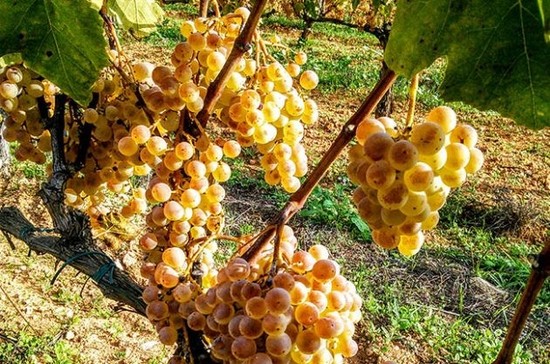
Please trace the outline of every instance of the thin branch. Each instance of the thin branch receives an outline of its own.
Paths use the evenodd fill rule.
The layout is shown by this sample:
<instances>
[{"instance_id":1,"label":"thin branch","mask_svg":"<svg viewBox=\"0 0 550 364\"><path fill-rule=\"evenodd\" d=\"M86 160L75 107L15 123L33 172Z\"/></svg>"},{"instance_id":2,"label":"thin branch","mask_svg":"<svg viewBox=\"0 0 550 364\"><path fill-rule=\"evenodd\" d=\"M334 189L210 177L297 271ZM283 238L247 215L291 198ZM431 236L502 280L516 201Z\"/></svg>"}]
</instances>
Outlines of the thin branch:
<instances>
[{"instance_id":1,"label":"thin branch","mask_svg":"<svg viewBox=\"0 0 550 364\"><path fill-rule=\"evenodd\" d=\"M242 57L251 47L251 42L267 0L257 0L242 31L236 39L231 52L228 57L224 66L214 81L209 86L204 101L203 109L197 115L197 119L203 127L206 125L213 111L216 104L219 99L226 84Z\"/></svg>"},{"instance_id":2,"label":"thin branch","mask_svg":"<svg viewBox=\"0 0 550 364\"><path fill-rule=\"evenodd\" d=\"M286 223L302 208L315 187L327 172L329 168L345 147L354 137L357 126L371 114L378 103L383 96L395 82L397 75L392 71L389 72L383 76L359 108L343 127L340 133L301 187L292 195L287 203L279 213L268 225L279 226ZM267 243L272 240L276 233L277 229L269 229L241 256L248 261L253 261L258 257L258 253L264 249Z\"/></svg>"},{"instance_id":3,"label":"thin branch","mask_svg":"<svg viewBox=\"0 0 550 364\"><path fill-rule=\"evenodd\" d=\"M537 298L543 286L545 281L550 275L550 241L547 241L543 249L533 264L531 273L527 282L513 318L509 326L508 331L499 353L493 364L512 364L515 350L518 343L526 322Z\"/></svg>"}]
</instances>

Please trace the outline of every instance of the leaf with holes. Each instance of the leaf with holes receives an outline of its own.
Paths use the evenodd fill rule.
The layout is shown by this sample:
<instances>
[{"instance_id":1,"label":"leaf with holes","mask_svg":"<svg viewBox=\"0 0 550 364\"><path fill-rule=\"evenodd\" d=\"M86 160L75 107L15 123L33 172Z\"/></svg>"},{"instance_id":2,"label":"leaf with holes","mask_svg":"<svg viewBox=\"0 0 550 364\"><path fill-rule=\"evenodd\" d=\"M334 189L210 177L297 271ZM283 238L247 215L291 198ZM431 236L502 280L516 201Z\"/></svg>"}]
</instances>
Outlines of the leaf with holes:
<instances>
[{"instance_id":1,"label":"leaf with holes","mask_svg":"<svg viewBox=\"0 0 550 364\"><path fill-rule=\"evenodd\" d=\"M535 129L550 125L550 46L545 42L540 10L536 0L500 0L489 2L482 0L461 1L457 0L429 0L425 1L400 1L385 55L386 63L396 72L409 78L414 74L427 67L438 57L446 55L448 62L445 78L441 87L442 97L448 101L462 101L484 110L491 109L514 119L519 123Z\"/></svg>"},{"instance_id":2,"label":"leaf with holes","mask_svg":"<svg viewBox=\"0 0 550 364\"><path fill-rule=\"evenodd\" d=\"M98 77L100 70L109 63L105 49L106 43L103 35L102 20L98 13L92 9L88 1L80 0L71 1L59 0L21 0L19 1L0 1L0 13L2 17L0 24L0 55L12 53L20 53L24 62L29 68L48 79L58 86L68 95L82 105L87 105L91 98L91 87Z\"/></svg>"},{"instance_id":3,"label":"leaf with holes","mask_svg":"<svg viewBox=\"0 0 550 364\"><path fill-rule=\"evenodd\" d=\"M160 6L153 0L115 0L108 3L111 12L115 13L123 27L138 36L144 36L149 34L155 30L157 24L163 19L164 12Z\"/></svg>"}]
</instances>

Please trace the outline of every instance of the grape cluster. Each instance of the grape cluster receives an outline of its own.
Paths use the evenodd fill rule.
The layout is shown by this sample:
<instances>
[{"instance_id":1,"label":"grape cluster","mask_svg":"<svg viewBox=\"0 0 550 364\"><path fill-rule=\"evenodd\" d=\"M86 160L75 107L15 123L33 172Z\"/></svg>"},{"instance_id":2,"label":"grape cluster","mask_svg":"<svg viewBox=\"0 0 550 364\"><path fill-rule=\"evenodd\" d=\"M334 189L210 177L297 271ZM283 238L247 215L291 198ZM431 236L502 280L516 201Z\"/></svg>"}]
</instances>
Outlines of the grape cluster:
<instances>
[{"instance_id":1,"label":"grape cluster","mask_svg":"<svg viewBox=\"0 0 550 364\"><path fill-rule=\"evenodd\" d=\"M416 254L424 243L424 230L432 230L440 220L438 210L444 205L451 189L459 187L466 181L467 175L477 172L481 167L484 160L482 152L475 147L478 137L474 128L465 124L457 124L456 115L449 107L441 106L430 111L426 118L425 122L414 125L409 133L399 133L396 122L392 118L367 119L359 124L356 131L358 143L350 151L350 163L348 167L348 174L352 182L360 186L353 193L353 200L358 209L360 215L372 229L373 240L382 247L388 249L397 248L403 255L410 256Z\"/></svg>"},{"instance_id":2,"label":"grape cluster","mask_svg":"<svg viewBox=\"0 0 550 364\"><path fill-rule=\"evenodd\" d=\"M46 153L51 151L50 133L44 128L37 105L37 98L50 97L59 90L47 81L40 80L38 76L22 66L15 65L0 70L0 107L9 115L3 123L5 127L2 136L8 142L19 142L14 154L15 158L20 161L27 160L39 164L46 163Z\"/></svg>"},{"instance_id":3,"label":"grape cluster","mask_svg":"<svg viewBox=\"0 0 550 364\"><path fill-rule=\"evenodd\" d=\"M295 250L296 240L291 228L286 225L280 241L283 254L288 260L288 264L281 265L275 274L266 276L270 268L271 255L266 253L257 264L250 264L242 258L234 258L218 273L215 286L196 296L187 295L189 301L179 306L179 312L191 329L204 332L210 343L213 356L225 363L342 363L344 359L355 355L358 349L356 342L352 338L355 329L353 325L361 319L360 309L362 302L353 284L340 275L338 264L329 258L329 251L323 245L314 245L307 251Z\"/></svg>"},{"instance_id":4,"label":"grape cluster","mask_svg":"<svg viewBox=\"0 0 550 364\"><path fill-rule=\"evenodd\" d=\"M183 340L183 326L202 332L210 345L213 355L224 362L259 363L309 362L314 363L342 362L357 352L357 344L353 341L354 325L360 318L361 301L353 284L340 275L338 264L330 259L327 248L317 245L306 251L297 250L297 241L290 227L285 226L279 236L280 262L273 273L273 242L253 265L237 257L218 272L214 260L224 223L222 204L225 194L223 183L230 179L231 171L227 161L240 155L242 148L254 146L261 154L260 162L268 184L281 186L289 193L300 188L300 178L307 174L308 162L303 145L304 125L314 124L319 118L318 105L307 95L320 82L314 71L301 69L308 59L305 53L297 52L288 61L276 61L268 52L269 46L285 47L277 36L265 41L257 32L252 49L238 63L214 108L215 119L234 133L234 140L220 139L211 142L196 117L204 106L207 89L222 69L249 14L246 8L238 8L235 12L216 18L200 18L182 23L181 33L187 40L175 46L169 67L144 62L129 64L115 51L109 51L113 67L105 69L93 87L93 101L83 109L69 102L64 116L63 135L63 154L67 163L77 166L78 171L66 182L65 203L88 212L93 228L101 229L105 216L114 212L113 199L120 205L119 218L128 219L135 215L144 215L147 227L139 239L139 245L145 256L140 275L147 281L142 296L147 305L146 314L157 329L161 343L170 345ZM8 113L3 134L6 140L19 142L15 155L20 160L46 163L52 137L41 121L46 112L51 117L61 90L21 65L0 69L0 107ZM89 145L82 155L82 134L89 136ZM177 363L182 361L176 354L170 362Z\"/></svg>"}]
</instances>

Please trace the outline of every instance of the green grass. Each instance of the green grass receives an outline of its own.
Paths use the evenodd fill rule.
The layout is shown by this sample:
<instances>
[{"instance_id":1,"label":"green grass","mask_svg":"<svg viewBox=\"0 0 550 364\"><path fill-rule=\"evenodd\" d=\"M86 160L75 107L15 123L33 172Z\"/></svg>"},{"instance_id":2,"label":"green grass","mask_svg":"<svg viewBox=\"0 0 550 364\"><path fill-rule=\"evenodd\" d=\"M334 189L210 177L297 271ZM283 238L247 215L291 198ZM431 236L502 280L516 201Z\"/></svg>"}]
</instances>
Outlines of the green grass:
<instances>
[{"instance_id":1,"label":"green grass","mask_svg":"<svg viewBox=\"0 0 550 364\"><path fill-rule=\"evenodd\" d=\"M15 158L11 158L12 167L14 170L21 171L25 178L30 179L45 180L47 175L45 165L38 164L28 161L19 161ZM9 144L10 150L10 154L13 156L17 147L19 146L19 142L14 142ZM51 158L49 154L47 154L47 162L51 161Z\"/></svg>"},{"instance_id":2,"label":"green grass","mask_svg":"<svg viewBox=\"0 0 550 364\"><path fill-rule=\"evenodd\" d=\"M174 48L176 44L185 40L184 36L180 32L180 26L181 22L170 18L166 18L160 25L158 25L156 30L144 39L145 42L156 46L161 46L169 48Z\"/></svg>"},{"instance_id":3,"label":"green grass","mask_svg":"<svg viewBox=\"0 0 550 364\"><path fill-rule=\"evenodd\" d=\"M22 331L13 340L5 340L0 337L0 363L20 364L35 363L38 358L40 363L55 364L70 364L78 362L79 352L70 345L67 341L54 337L50 335L38 336Z\"/></svg>"},{"instance_id":4,"label":"green grass","mask_svg":"<svg viewBox=\"0 0 550 364\"><path fill-rule=\"evenodd\" d=\"M198 15L198 10L197 6L193 4L175 3L173 4L168 4L164 5L164 9L167 11L180 11L192 16Z\"/></svg>"},{"instance_id":5,"label":"green grass","mask_svg":"<svg viewBox=\"0 0 550 364\"><path fill-rule=\"evenodd\" d=\"M298 214L301 218L314 224L329 226L335 226L338 230L349 232L353 238L362 242L371 241L370 230L366 224L359 216L350 198L351 192L349 187L337 183L331 189L318 186L313 190L304 207Z\"/></svg>"},{"instance_id":6,"label":"green grass","mask_svg":"<svg viewBox=\"0 0 550 364\"><path fill-rule=\"evenodd\" d=\"M497 206L488 207L475 200L471 191L463 190L452 193L449 197L447 203L440 212L441 218L438 231L453 245L433 248L436 253L461 264L469 266L473 269L474 273L499 288L516 295L523 289L531 270L530 257L539 253L541 248L518 239L510 240L505 229L500 229L501 225L507 226L521 219L521 210L527 206ZM550 309L550 288L546 286L540 293L537 305ZM517 215L510 215L513 209L518 209ZM500 224L495 228L495 220Z\"/></svg>"},{"instance_id":7,"label":"green grass","mask_svg":"<svg viewBox=\"0 0 550 364\"><path fill-rule=\"evenodd\" d=\"M361 265L346 273L355 284L359 293L363 298L363 323L368 329L368 334L374 337L382 338L381 351L389 350L396 342L400 342L404 346L414 350L418 343L410 341L413 337L431 348L432 359L438 358L446 363L471 363L488 364L492 362L498 353L504 334L501 330L493 330L475 327L466 319L446 315L444 310L436 307L429 307L421 302L415 302L405 295L399 281L381 286L375 283L375 278L381 268ZM520 344L517 350L514 364L522 364L533 363L531 354L523 349Z\"/></svg>"}]
</instances>

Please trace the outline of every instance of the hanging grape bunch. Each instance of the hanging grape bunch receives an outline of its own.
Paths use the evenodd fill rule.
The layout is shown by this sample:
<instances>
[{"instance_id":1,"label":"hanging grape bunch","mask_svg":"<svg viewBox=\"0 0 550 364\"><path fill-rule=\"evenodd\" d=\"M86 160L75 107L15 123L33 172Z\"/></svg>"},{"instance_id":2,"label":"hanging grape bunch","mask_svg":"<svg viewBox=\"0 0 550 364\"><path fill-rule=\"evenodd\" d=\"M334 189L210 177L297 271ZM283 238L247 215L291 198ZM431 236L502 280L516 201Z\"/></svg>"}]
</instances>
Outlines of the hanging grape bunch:
<instances>
[{"instance_id":1,"label":"hanging grape bunch","mask_svg":"<svg viewBox=\"0 0 550 364\"><path fill-rule=\"evenodd\" d=\"M394 120L390 118L368 119L359 124L356 131L358 144L351 148L348 175L353 183L359 185L353 195L353 200L362 218L372 229L373 240L382 247L388 249L397 248L404 256L412 256L419 251L424 242L424 230L431 230L437 225L439 218L438 210L443 207L451 189L459 187L465 182L468 174L473 174L481 168L484 160L482 152L475 147L478 137L474 128L466 124L457 124L455 112L450 107L441 106L430 111L424 122L413 125L411 129L405 133L400 133Z\"/></svg>"},{"instance_id":2,"label":"hanging grape bunch","mask_svg":"<svg viewBox=\"0 0 550 364\"><path fill-rule=\"evenodd\" d=\"M93 87L94 99L87 108L81 109L74 104L65 116L64 154L67 162L84 164L66 184L65 201L68 205L87 211L96 230L102 227L102 218L114 209L108 195L129 196L117 213L125 219L144 214L148 230L138 240L146 257L140 273L148 282L141 297L147 304L146 314L157 329L161 343L172 345L182 339L184 326L203 333L214 357L225 362L257 363L298 362L341 362L357 353L357 344L353 341L354 325L360 318L361 300L352 284L340 274L338 264L329 258L328 250L319 244L306 251L299 250L291 227L285 226L277 240L272 240L253 263L237 257L219 271L214 261L219 239L229 239L245 245L245 239L222 236L224 221L222 204L225 194L222 184L230 178L231 170L225 160L237 157L243 147L255 146L261 154L260 162L268 184L281 186L288 192L296 191L308 167L304 148L301 143L305 126L315 123L319 117L316 103L306 95L319 84L315 72L301 69L308 59L305 53L297 51L284 66L268 53L268 45L283 46L275 36L268 43L256 32L253 50L243 55L213 108L216 119L235 134L234 140L211 141L196 116L204 107L207 89L222 69L249 13L244 7L224 17L200 18L182 23L181 32L187 40L177 45L171 57L172 66L156 66L147 62L130 64L114 50L109 52L113 66L105 70ZM16 152L17 159L46 163L46 153L51 151L51 136L41 123L40 114L45 110L50 116L55 110L59 89L18 64L2 71L0 93L2 106L9 114L4 135L7 140L21 143ZM89 133L90 144L85 155L79 155L80 132ZM130 182L133 176L151 176L145 188ZM177 353L171 361L179 362L183 359ZM274 258L275 244L280 254Z\"/></svg>"}]
</instances>

